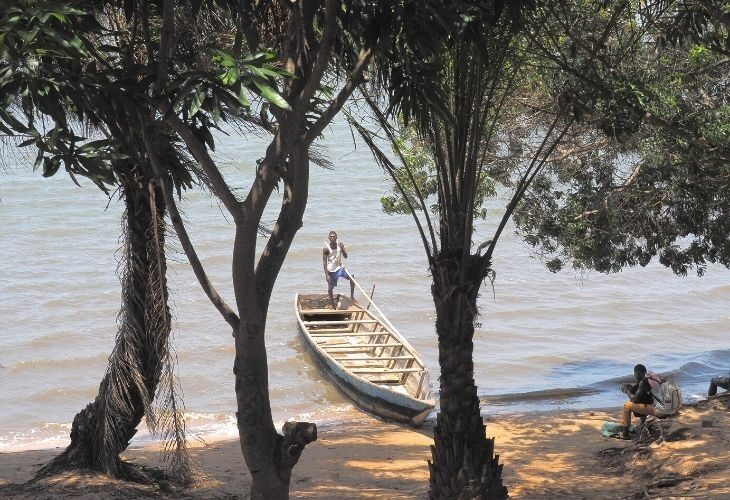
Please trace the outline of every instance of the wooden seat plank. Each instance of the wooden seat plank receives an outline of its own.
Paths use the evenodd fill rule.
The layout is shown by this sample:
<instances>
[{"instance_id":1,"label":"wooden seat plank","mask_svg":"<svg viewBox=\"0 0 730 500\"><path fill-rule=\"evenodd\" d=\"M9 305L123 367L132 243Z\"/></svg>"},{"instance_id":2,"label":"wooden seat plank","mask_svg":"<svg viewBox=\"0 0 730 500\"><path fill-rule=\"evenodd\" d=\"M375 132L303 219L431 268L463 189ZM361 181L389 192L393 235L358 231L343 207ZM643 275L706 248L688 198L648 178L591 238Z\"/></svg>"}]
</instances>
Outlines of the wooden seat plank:
<instances>
[{"instance_id":1,"label":"wooden seat plank","mask_svg":"<svg viewBox=\"0 0 730 500\"><path fill-rule=\"evenodd\" d=\"M373 368L369 369L355 369L351 370L352 373L363 374L371 373L373 374L377 374L381 373L385 374L390 373L412 373L421 372L425 369L419 368L397 368L393 369L385 368L380 369L378 368Z\"/></svg>"},{"instance_id":2,"label":"wooden seat plank","mask_svg":"<svg viewBox=\"0 0 730 500\"><path fill-rule=\"evenodd\" d=\"M330 315L339 314L351 314L358 311L354 310L334 309L302 309L301 312L302 315L321 314L332 314Z\"/></svg>"},{"instance_id":3,"label":"wooden seat plank","mask_svg":"<svg viewBox=\"0 0 730 500\"><path fill-rule=\"evenodd\" d=\"M349 360L353 361L366 360L382 360L386 361L399 360L411 360L416 359L412 356L382 356L384 357L376 356L372 356L368 357L333 357L333 359L338 360Z\"/></svg>"},{"instance_id":4,"label":"wooden seat plank","mask_svg":"<svg viewBox=\"0 0 730 500\"><path fill-rule=\"evenodd\" d=\"M339 349L348 349L352 348L355 349L368 348L366 349L378 348L403 347L403 344L397 343L369 343L344 345L341 347L337 347L333 344L329 344L325 341L323 342L318 342L318 345L322 346L329 351L328 346L332 346L332 350Z\"/></svg>"},{"instance_id":5,"label":"wooden seat plank","mask_svg":"<svg viewBox=\"0 0 730 500\"><path fill-rule=\"evenodd\" d=\"M360 337L390 335L388 332L367 332L349 333L346 335L338 335L343 332L334 333L325 331L314 330L310 332L310 336L317 337L337 336L346 337Z\"/></svg>"},{"instance_id":6,"label":"wooden seat plank","mask_svg":"<svg viewBox=\"0 0 730 500\"><path fill-rule=\"evenodd\" d=\"M368 319L366 320L324 320L304 321L303 323L307 326L332 325L340 325L363 324L373 324L380 323L376 320Z\"/></svg>"}]
</instances>

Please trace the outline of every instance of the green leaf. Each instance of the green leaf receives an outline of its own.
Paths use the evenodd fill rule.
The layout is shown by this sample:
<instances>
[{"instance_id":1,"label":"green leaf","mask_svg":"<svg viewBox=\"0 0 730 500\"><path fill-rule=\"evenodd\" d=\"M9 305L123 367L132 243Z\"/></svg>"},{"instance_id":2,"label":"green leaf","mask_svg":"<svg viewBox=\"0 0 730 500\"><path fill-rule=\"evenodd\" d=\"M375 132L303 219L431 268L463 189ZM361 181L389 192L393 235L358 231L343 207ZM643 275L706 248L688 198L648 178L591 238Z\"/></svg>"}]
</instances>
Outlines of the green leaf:
<instances>
[{"instance_id":1,"label":"green leaf","mask_svg":"<svg viewBox=\"0 0 730 500\"><path fill-rule=\"evenodd\" d=\"M239 89L237 95L238 100L242 106L246 107L250 107L250 103L245 93L246 88L243 84L239 84Z\"/></svg>"},{"instance_id":2,"label":"green leaf","mask_svg":"<svg viewBox=\"0 0 730 500\"><path fill-rule=\"evenodd\" d=\"M9 126L13 128L15 132L25 133L31 130L28 127L15 118L12 114L4 111L5 110L0 110L0 116Z\"/></svg>"},{"instance_id":3,"label":"green leaf","mask_svg":"<svg viewBox=\"0 0 730 500\"><path fill-rule=\"evenodd\" d=\"M275 90L271 87L258 79L254 79L254 83L259 90L262 97L271 103L283 109L290 110L292 109L288 102Z\"/></svg>"},{"instance_id":4,"label":"green leaf","mask_svg":"<svg viewBox=\"0 0 730 500\"><path fill-rule=\"evenodd\" d=\"M240 76L240 72L237 68L233 67L228 70L220 75L221 82L226 86L230 86L234 84L238 80Z\"/></svg>"},{"instance_id":5,"label":"green leaf","mask_svg":"<svg viewBox=\"0 0 730 500\"><path fill-rule=\"evenodd\" d=\"M266 52L262 51L246 56L243 60L244 62L249 63L253 61L257 61L260 60L264 62L272 61L276 59L276 55L271 52Z\"/></svg>"},{"instance_id":6,"label":"green leaf","mask_svg":"<svg viewBox=\"0 0 730 500\"><path fill-rule=\"evenodd\" d=\"M35 143L36 139L34 138L30 138L18 144L17 147L25 147Z\"/></svg>"},{"instance_id":7,"label":"green leaf","mask_svg":"<svg viewBox=\"0 0 730 500\"><path fill-rule=\"evenodd\" d=\"M52 157L54 158L43 157L43 172L42 177L50 177L54 175L59 169L61 164L61 159L57 156Z\"/></svg>"},{"instance_id":8,"label":"green leaf","mask_svg":"<svg viewBox=\"0 0 730 500\"><path fill-rule=\"evenodd\" d=\"M76 186L81 187L80 183L78 181L72 170L68 170L68 173L70 177ZM108 191L102 187L104 186L100 186L105 193Z\"/></svg>"},{"instance_id":9,"label":"green leaf","mask_svg":"<svg viewBox=\"0 0 730 500\"><path fill-rule=\"evenodd\" d=\"M213 57L213 61L227 68L235 68L236 64L235 60L231 54L221 50L218 50Z\"/></svg>"},{"instance_id":10,"label":"green leaf","mask_svg":"<svg viewBox=\"0 0 730 500\"><path fill-rule=\"evenodd\" d=\"M256 75L264 79L268 77L272 77L276 79L283 78L290 75L290 73L276 68L270 65L265 65L261 67L257 67L252 65L245 65L246 68Z\"/></svg>"},{"instance_id":11,"label":"green leaf","mask_svg":"<svg viewBox=\"0 0 730 500\"><path fill-rule=\"evenodd\" d=\"M217 98L216 98L212 100L212 105L211 114L214 124L216 124L217 125L221 115L219 106L218 102L219 102Z\"/></svg>"},{"instance_id":12,"label":"green leaf","mask_svg":"<svg viewBox=\"0 0 730 500\"><path fill-rule=\"evenodd\" d=\"M206 89L199 89L193 97L189 110L189 116L192 117L196 114L202 105L205 100L207 93Z\"/></svg>"}]
</instances>

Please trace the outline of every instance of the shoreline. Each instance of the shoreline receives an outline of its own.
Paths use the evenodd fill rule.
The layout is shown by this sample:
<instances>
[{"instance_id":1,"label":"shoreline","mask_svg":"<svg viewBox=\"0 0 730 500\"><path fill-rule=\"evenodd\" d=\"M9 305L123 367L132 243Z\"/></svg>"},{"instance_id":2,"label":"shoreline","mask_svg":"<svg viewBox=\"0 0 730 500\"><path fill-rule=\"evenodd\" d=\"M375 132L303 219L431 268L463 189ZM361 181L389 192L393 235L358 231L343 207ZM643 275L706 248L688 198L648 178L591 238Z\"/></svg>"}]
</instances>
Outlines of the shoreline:
<instances>
[{"instance_id":1,"label":"shoreline","mask_svg":"<svg viewBox=\"0 0 730 500\"><path fill-rule=\"evenodd\" d=\"M724 395L683 408L678 415L662 421L663 437L652 442L624 441L603 437L598 431L605 420L618 420L619 409L570 410L485 416L488 436L496 438L495 449L504 467L502 476L512 498L642 498L657 496L712 498L730 498L730 396ZM307 447L292 474L290 498L418 499L427 497L432 424L415 429L353 412L353 420L320 428L318 440ZM169 485L146 486L110 479L103 475L71 471L24 486L16 486L31 479L40 466L59 453L60 449L32 450L0 454L0 496L13 499L56 498L66 495L84 500L98 498L245 498L248 476L237 439L198 441L191 438L190 451L197 471L195 484L186 489L177 489ZM161 467L160 444L128 448L123 455L126 461L149 467Z\"/></svg>"}]
</instances>

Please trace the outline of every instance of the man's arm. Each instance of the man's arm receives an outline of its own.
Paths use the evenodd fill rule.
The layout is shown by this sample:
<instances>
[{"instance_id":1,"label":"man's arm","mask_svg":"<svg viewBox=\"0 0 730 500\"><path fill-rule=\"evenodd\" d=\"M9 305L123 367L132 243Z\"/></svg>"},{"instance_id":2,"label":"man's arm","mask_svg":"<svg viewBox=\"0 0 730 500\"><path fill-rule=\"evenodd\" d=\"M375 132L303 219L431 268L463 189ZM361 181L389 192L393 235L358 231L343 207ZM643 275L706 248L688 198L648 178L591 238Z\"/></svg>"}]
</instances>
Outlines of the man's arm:
<instances>
[{"instance_id":1,"label":"man's arm","mask_svg":"<svg viewBox=\"0 0 730 500\"><path fill-rule=\"evenodd\" d=\"M624 392L631 402L635 402L635 396L638 389L638 384L634 384L634 385L627 383L623 384L621 388L622 392Z\"/></svg>"},{"instance_id":2,"label":"man's arm","mask_svg":"<svg viewBox=\"0 0 730 500\"><path fill-rule=\"evenodd\" d=\"M340 242L339 242L340 249L342 253L342 255L346 258L348 258L347 252L344 243Z\"/></svg>"},{"instance_id":3,"label":"man's arm","mask_svg":"<svg viewBox=\"0 0 730 500\"><path fill-rule=\"evenodd\" d=\"M327 248L323 248L323 258L322 256L323 262L323 268L325 276L327 282L329 282L329 275L327 267L327 258L329 254L329 250Z\"/></svg>"},{"instance_id":4,"label":"man's arm","mask_svg":"<svg viewBox=\"0 0 730 500\"><path fill-rule=\"evenodd\" d=\"M638 385L637 389L632 397L630 396L632 402L635 402L637 400L642 401L643 397L651 392L651 387L647 379L645 377Z\"/></svg>"}]
</instances>

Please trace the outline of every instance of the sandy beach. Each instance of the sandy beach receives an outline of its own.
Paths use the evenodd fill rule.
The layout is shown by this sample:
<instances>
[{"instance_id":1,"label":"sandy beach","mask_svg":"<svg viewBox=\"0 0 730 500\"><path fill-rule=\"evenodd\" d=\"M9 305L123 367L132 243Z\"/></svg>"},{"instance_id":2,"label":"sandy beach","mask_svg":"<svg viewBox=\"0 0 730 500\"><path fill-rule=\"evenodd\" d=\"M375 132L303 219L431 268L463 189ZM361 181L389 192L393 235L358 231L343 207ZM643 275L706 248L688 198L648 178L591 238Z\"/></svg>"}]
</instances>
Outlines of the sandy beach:
<instances>
[{"instance_id":1,"label":"sandy beach","mask_svg":"<svg viewBox=\"0 0 730 500\"><path fill-rule=\"evenodd\" d=\"M487 434L496 438L496 448L504 465L503 477L512 498L611 499L634 498L730 498L730 397L722 395L714 399L683 408L677 416L661 421L661 435L641 440L626 441L603 437L599 431L604 421L617 421L619 410L572 411L502 416L487 419ZM357 414L356 418L340 425L320 431L318 441L308 446L292 477L290 497L302 499L427 499L431 428L413 429ZM184 491L167 484L142 485L119 481L92 473L68 473L23 486L58 450L25 451L0 455L0 497L17 499L94 498L181 498L244 499L248 478L237 441L193 442L191 446L197 472L197 482ZM130 448L124 455L125 460L154 468L160 465L159 447L149 446L142 448Z\"/></svg>"}]
</instances>

